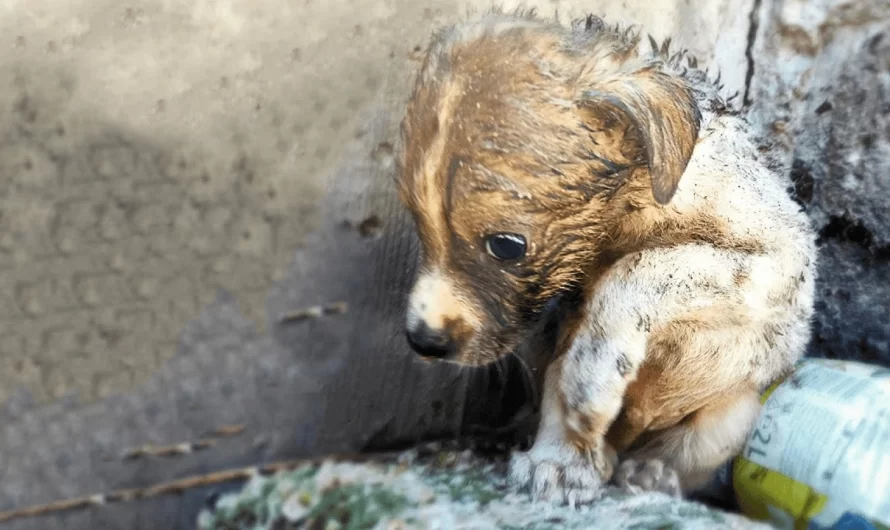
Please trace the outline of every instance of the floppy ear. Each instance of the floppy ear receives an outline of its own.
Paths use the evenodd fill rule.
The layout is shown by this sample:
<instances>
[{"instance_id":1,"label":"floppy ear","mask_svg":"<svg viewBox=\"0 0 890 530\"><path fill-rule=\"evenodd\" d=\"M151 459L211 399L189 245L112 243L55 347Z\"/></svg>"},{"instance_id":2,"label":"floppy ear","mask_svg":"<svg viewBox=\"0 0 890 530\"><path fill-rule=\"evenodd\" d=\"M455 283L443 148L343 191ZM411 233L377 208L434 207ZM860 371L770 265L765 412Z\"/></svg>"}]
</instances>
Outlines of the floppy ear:
<instances>
[{"instance_id":1,"label":"floppy ear","mask_svg":"<svg viewBox=\"0 0 890 530\"><path fill-rule=\"evenodd\" d=\"M642 145L632 146L643 151L651 178L653 196L658 203L664 205L670 202L689 161L698 137L701 115L695 100L687 86L682 81L652 70L637 73L634 77L608 81L583 93L579 106L590 112L616 115L629 124L636 134L625 136Z\"/></svg>"}]
</instances>

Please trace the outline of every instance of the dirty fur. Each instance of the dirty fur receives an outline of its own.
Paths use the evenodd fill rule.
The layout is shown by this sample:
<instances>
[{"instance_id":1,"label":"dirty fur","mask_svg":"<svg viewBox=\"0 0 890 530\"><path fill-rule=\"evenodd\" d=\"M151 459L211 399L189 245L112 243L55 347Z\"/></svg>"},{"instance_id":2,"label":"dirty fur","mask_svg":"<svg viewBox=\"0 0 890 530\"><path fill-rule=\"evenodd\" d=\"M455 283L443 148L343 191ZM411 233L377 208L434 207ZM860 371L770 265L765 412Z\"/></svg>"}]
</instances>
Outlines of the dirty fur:
<instances>
[{"instance_id":1,"label":"dirty fur","mask_svg":"<svg viewBox=\"0 0 890 530\"><path fill-rule=\"evenodd\" d=\"M514 455L510 480L540 497L578 503L596 499L621 459L617 482L629 490L664 489L671 494L693 490L740 448L759 409L758 393L802 356L810 334L816 259L815 239L807 218L786 192L787 182L758 151L747 123L692 56L591 16L566 26L525 13L493 12L436 32L427 51L403 122L398 184L401 199L414 218L423 248L420 271L409 299L407 332L421 328L449 346L445 360L468 365L488 364L510 354L555 304L576 300L560 324L560 338L543 382L542 418L532 450ZM528 245L521 259L499 260L487 245L492 234L520 235Z\"/></svg>"}]
</instances>

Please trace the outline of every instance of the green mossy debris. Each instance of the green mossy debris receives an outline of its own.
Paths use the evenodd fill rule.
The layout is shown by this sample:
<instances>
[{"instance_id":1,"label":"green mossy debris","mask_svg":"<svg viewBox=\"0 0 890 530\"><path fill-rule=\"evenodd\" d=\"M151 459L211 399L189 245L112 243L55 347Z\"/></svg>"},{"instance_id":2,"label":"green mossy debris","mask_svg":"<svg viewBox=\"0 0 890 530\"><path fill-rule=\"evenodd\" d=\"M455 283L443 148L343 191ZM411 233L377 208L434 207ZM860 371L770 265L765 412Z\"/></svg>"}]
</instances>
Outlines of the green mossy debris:
<instances>
[{"instance_id":1,"label":"green mossy debris","mask_svg":"<svg viewBox=\"0 0 890 530\"><path fill-rule=\"evenodd\" d=\"M387 461L362 463L329 461L266 477L255 477L239 492L223 496L214 507L199 514L200 530L279 530L308 529L315 530L490 529L513 530L615 529L653 530L660 529L752 529L769 527L695 503L675 500L656 494L629 496L611 490L600 500L590 505L575 508L532 502L528 496L510 491L505 485L503 458L480 457L472 452L442 451L420 457L415 451L407 451L398 458Z\"/></svg>"}]
</instances>

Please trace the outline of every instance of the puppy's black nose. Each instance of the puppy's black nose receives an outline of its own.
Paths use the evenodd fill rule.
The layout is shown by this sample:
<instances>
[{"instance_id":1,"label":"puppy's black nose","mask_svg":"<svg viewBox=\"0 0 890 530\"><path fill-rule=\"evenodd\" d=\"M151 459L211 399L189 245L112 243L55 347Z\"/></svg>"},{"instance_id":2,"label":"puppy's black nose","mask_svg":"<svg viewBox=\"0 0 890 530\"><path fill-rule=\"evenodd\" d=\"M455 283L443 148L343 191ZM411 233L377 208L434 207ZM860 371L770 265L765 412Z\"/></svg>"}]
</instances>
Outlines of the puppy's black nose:
<instances>
[{"instance_id":1,"label":"puppy's black nose","mask_svg":"<svg viewBox=\"0 0 890 530\"><path fill-rule=\"evenodd\" d=\"M455 344L447 335L442 332L438 332L430 328L424 321L407 330L406 335L408 343L415 352L424 357L437 358L445 358L454 352L455 348Z\"/></svg>"}]
</instances>

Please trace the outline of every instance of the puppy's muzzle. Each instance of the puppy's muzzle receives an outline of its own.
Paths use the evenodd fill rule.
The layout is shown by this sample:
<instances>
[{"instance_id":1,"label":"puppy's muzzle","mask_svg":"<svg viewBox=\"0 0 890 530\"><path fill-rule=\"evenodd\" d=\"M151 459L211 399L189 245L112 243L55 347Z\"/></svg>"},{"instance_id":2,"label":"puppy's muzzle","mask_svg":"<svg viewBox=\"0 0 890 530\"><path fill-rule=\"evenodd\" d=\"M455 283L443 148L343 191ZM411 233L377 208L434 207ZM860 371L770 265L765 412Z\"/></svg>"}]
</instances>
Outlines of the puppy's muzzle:
<instances>
[{"instance_id":1,"label":"puppy's muzzle","mask_svg":"<svg viewBox=\"0 0 890 530\"><path fill-rule=\"evenodd\" d=\"M415 352L421 356L431 358L444 359L452 355L456 350L456 344L450 336L444 331L438 331L430 328L425 322L421 321L405 330L408 343Z\"/></svg>"}]
</instances>

